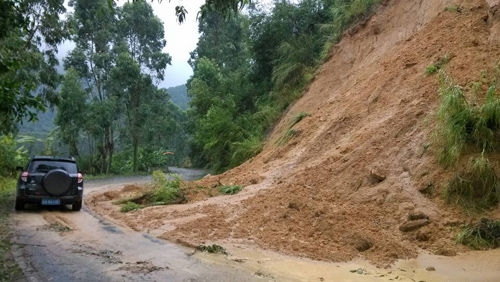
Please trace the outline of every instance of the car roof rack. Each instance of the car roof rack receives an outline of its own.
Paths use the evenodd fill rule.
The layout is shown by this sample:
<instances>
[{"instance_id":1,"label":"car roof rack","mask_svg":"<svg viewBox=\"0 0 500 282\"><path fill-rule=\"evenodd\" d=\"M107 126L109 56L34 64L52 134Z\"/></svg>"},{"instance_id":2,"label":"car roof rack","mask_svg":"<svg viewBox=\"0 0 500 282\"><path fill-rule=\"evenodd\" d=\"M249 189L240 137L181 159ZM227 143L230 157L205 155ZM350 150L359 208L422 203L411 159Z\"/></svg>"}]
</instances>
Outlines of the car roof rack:
<instances>
[{"instance_id":1,"label":"car roof rack","mask_svg":"<svg viewBox=\"0 0 500 282\"><path fill-rule=\"evenodd\" d=\"M30 159L35 160L52 160L69 161L75 161L75 158L71 156L66 157L56 156L34 156Z\"/></svg>"}]
</instances>

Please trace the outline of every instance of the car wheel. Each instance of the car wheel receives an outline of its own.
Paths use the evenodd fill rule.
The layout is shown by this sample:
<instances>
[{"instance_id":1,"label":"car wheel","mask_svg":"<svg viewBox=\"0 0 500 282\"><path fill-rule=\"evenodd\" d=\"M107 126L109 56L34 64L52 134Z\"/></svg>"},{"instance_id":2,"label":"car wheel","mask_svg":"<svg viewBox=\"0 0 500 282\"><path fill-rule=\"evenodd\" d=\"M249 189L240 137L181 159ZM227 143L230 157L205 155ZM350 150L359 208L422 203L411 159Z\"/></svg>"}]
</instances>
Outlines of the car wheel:
<instances>
[{"instance_id":1,"label":"car wheel","mask_svg":"<svg viewBox=\"0 0 500 282\"><path fill-rule=\"evenodd\" d=\"M24 209L24 205L25 205L24 201L20 199L16 199L15 206L15 210L22 210Z\"/></svg>"},{"instance_id":2,"label":"car wheel","mask_svg":"<svg viewBox=\"0 0 500 282\"><path fill-rule=\"evenodd\" d=\"M73 203L72 206L72 210L75 211L80 211L82 207L82 200L80 200L78 201Z\"/></svg>"}]
</instances>

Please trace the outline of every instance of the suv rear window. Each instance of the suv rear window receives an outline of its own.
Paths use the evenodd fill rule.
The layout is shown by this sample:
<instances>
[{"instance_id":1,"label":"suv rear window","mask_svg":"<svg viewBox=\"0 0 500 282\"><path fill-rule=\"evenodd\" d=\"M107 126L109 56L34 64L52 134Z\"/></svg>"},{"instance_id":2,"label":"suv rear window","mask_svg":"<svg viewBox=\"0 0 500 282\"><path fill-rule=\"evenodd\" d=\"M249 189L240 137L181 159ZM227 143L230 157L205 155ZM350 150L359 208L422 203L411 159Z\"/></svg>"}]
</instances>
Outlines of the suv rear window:
<instances>
[{"instance_id":1,"label":"suv rear window","mask_svg":"<svg viewBox=\"0 0 500 282\"><path fill-rule=\"evenodd\" d=\"M29 168L29 172L34 173L46 173L54 169L60 169L65 170L65 171L70 174L74 174L78 172L77 171L76 163L70 162L61 161L41 160L36 160L32 161Z\"/></svg>"}]
</instances>

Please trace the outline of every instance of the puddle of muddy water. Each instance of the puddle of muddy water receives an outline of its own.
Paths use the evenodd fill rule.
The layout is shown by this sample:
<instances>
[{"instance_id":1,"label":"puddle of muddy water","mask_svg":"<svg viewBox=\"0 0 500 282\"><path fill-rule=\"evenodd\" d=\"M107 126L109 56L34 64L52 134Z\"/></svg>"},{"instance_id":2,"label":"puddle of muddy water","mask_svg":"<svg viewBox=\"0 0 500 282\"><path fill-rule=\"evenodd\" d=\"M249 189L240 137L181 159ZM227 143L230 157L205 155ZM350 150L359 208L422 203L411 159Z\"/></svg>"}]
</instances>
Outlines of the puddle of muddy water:
<instances>
[{"instance_id":1,"label":"puddle of muddy water","mask_svg":"<svg viewBox=\"0 0 500 282\"><path fill-rule=\"evenodd\" d=\"M259 277L279 281L406 281L500 281L500 250L470 252L452 257L439 256L421 253L416 259L398 261L394 266L389 269L378 268L366 261L359 259L343 263L330 263L286 256L270 251L261 250L239 245L224 245L228 252L228 256L203 253L198 253L194 255L204 261L231 266L240 269L250 271Z\"/></svg>"}]
</instances>

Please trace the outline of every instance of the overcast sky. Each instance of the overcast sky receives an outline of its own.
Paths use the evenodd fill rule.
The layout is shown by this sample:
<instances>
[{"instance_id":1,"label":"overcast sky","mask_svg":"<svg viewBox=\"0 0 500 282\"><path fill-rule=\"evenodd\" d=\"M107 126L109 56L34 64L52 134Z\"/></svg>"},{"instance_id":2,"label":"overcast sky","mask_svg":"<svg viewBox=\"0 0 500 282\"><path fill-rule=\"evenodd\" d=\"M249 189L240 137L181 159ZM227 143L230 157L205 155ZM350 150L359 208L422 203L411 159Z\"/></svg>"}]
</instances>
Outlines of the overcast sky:
<instances>
[{"instance_id":1,"label":"overcast sky","mask_svg":"<svg viewBox=\"0 0 500 282\"><path fill-rule=\"evenodd\" d=\"M189 53L195 49L199 38L198 27L198 23L196 17L201 5L203 4L205 0L163 0L161 1L156 0L152 1L147 1L153 6L154 14L160 18L164 24L166 44L164 51L170 54L172 58L172 64L167 67L165 74L165 80L158 85L166 88L185 84L187 80L192 74L192 70L187 62L189 58ZM66 41L58 47L58 57L61 63L63 58L74 48L75 44L70 41ZM179 24L175 15L175 6L182 5L187 9L188 13L184 22ZM260 7L269 11L272 6L273 0L259 0L258 2ZM118 0L118 5L123 5L127 0ZM68 12L72 12L72 8L66 5Z\"/></svg>"}]
</instances>

